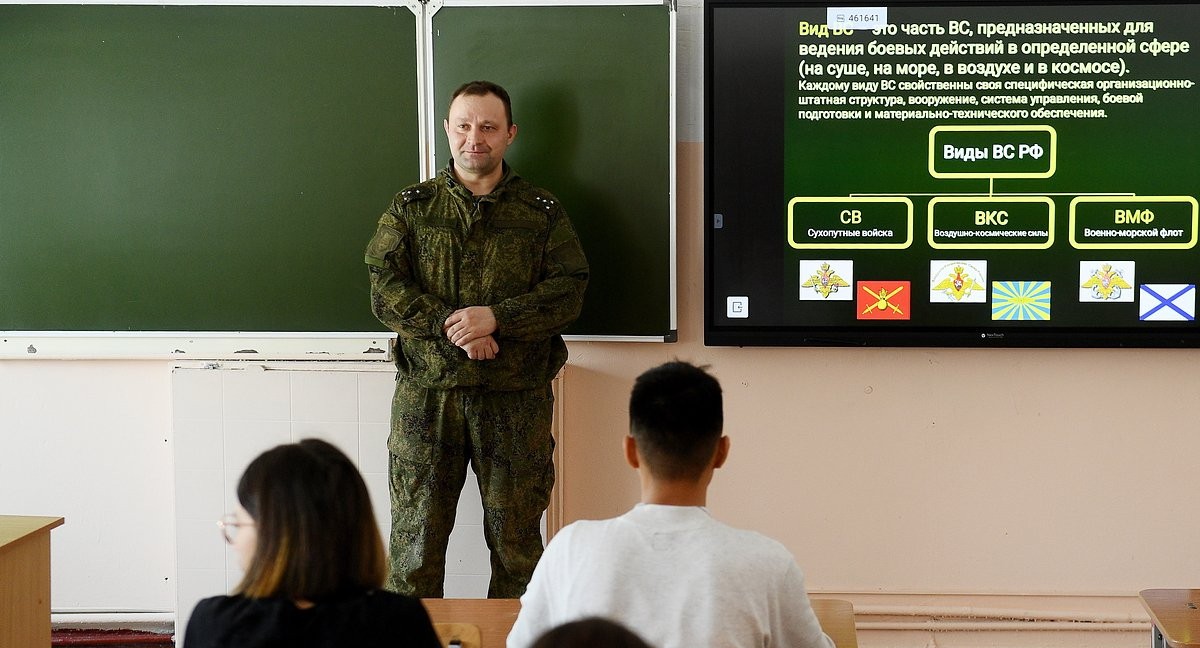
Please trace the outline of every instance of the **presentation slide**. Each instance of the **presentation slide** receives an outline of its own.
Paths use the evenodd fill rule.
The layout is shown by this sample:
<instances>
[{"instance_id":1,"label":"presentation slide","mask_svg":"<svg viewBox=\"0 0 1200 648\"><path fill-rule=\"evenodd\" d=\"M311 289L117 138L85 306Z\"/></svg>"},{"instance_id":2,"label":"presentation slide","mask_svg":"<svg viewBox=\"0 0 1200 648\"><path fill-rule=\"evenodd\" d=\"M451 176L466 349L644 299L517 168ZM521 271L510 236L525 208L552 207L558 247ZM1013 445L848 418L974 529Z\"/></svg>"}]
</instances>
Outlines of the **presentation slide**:
<instances>
[{"instance_id":1,"label":"presentation slide","mask_svg":"<svg viewBox=\"0 0 1200 648\"><path fill-rule=\"evenodd\" d=\"M1200 112L1198 98L1200 11L1199 4L899 4L839 8L803 2L751 4L714 1L706 9L706 343L713 344L992 346L1200 346L1195 318L1200 259L1197 240L1200 181Z\"/></svg>"}]
</instances>

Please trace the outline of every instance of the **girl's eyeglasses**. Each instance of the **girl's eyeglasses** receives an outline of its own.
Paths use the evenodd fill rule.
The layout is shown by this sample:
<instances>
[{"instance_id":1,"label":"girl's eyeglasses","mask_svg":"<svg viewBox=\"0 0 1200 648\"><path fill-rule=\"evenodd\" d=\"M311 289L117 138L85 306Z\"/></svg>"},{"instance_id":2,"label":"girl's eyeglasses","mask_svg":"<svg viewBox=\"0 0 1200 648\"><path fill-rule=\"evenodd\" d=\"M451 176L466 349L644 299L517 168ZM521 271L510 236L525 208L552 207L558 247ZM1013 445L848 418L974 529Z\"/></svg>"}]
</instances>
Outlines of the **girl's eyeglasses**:
<instances>
[{"instance_id":1,"label":"girl's eyeglasses","mask_svg":"<svg viewBox=\"0 0 1200 648\"><path fill-rule=\"evenodd\" d=\"M220 529L225 541L230 544L234 542L241 527L253 527L254 523L244 522L239 522L236 516L232 514L227 514L217 521L217 525Z\"/></svg>"}]
</instances>

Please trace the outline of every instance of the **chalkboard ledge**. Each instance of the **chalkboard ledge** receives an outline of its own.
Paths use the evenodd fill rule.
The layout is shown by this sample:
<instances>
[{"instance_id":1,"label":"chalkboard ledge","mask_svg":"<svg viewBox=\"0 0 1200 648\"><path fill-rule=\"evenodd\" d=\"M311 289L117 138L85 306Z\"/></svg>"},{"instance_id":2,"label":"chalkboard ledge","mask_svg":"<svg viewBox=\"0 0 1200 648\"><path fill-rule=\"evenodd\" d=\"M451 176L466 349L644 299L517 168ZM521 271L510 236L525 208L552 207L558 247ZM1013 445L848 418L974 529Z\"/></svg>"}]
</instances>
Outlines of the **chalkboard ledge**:
<instances>
[{"instance_id":1,"label":"chalkboard ledge","mask_svg":"<svg viewBox=\"0 0 1200 648\"><path fill-rule=\"evenodd\" d=\"M331 360L386 361L391 359L390 349L394 334L383 332L339 332L335 333L249 332L28 331L0 331L0 359L163 359L186 360Z\"/></svg>"},{"instance_id":2,"label":"chalkboard ledge","mask_svg":"<svg viewBox=\"0 0 1200 648\"><path fill-rule=\"evenodd\" d=\"M564 340L569 342L677 342L677 331L671 331L661 335L563 335Z\"/></svg>"}]
</instances>

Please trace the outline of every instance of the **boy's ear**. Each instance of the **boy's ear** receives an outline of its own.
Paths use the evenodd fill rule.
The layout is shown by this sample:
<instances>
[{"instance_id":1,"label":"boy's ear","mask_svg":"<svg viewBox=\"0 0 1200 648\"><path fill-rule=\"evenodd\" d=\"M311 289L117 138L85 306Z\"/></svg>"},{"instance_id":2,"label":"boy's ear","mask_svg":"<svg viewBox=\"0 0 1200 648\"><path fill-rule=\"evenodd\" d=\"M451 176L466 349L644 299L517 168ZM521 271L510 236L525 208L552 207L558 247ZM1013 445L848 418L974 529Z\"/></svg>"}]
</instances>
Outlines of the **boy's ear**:
<instances>
[{"instance_id":1,"label":"boy's ear","mask_svg":"<svg viewBox=\"0 0 1200 648\"><path fill-rule=\"evenodd\" d=\"M640 467L640 460L638 456L636 440L631 435L627 435L623 441L623 445L626 461L632 468L637 469Z\"/></svg>"},{"instance_id":2,"label":"boy's ear","mask_svg":"<svg viewBox=\"0 0 1200 648\"><path fill-rule=\"evenodd\" d=\"M730 440L728 436L722 436L718 442L714 458L713 468L721 468L726 461L728 457L730 446Z\"/></svg>"}]
</instances>

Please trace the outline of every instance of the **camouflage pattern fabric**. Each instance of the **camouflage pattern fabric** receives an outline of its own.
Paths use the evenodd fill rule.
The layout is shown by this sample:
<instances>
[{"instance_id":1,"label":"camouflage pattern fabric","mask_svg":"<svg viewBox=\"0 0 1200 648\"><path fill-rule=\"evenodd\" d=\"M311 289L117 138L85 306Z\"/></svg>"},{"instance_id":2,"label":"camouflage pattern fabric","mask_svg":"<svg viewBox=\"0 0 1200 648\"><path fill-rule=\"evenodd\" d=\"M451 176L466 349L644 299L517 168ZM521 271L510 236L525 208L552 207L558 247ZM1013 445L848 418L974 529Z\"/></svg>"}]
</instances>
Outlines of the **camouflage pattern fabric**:
<instances>
[{"instance_id":1,"label":"camouflage pattern fabric","mask_svg":"<svg viewBox=\"0 0 1200 648\"><path fill-rule=\"evenodd\" d=\"M530 389L549 383L566 361L567 351L559 333L578 317L588 277L588 264L577 236L562 206L552 194L525 181L506 166L506 174L492 194L476 198L445 169L435 178L402 190L382 217L365 255L371 274L372 309L380 321L399 334L396 360L401 376L430 388L478 386L504 390ZM501 350L493 361L471 361L443 335L442 324L458 307L490 305L499 324L495 336Z\"/></svg>"},{"instance_id":2,"label":"camouflage pattern fabric","mask_svg":"<svg viewBox=\"0 0 1200 648\"><path fill-rule=\"evenodd\" d=\"M388 589L416 597L442 597L446 546L454 524L458 497L465 479L468 460L477 477L484 507L484 535L491 554L490 598L518 598L523 593L542 551L540 516L547 506L554 480L551 427L553 396L549 386L535 390L503 392L472 388L432 390L399 381L392 404L392 428L388 443L390 458L392 526L390 546L391 571Z\"/></svg>"},{"instance_id":3,"label":"camouflage pattern fabric","mask_svg":"<svg viewBox=\"0 0 1200 648\"><path fill-rule=\"evenodd\" d=\"M552 194L525 181L506 165L504 176L491 195L475 197L445 168L433 179L401 190L381 218L364 256L370 271L372 309L380 321L399 334L395 353L398 373L390 440L393 524L391 589L414 596L441 596L445 551L468 459L479 477L485 512L485 534L492 553L493 576L488 596L517 597L522 593L541 551L539 524L552 484L549 383L565 363L568 351L559 333L578 317L588 277L588 263L566 212ZM489 305L497 318L497 358L475 362L443 335L442 324L459 307Z\"/></svg>"}]
</instances>

